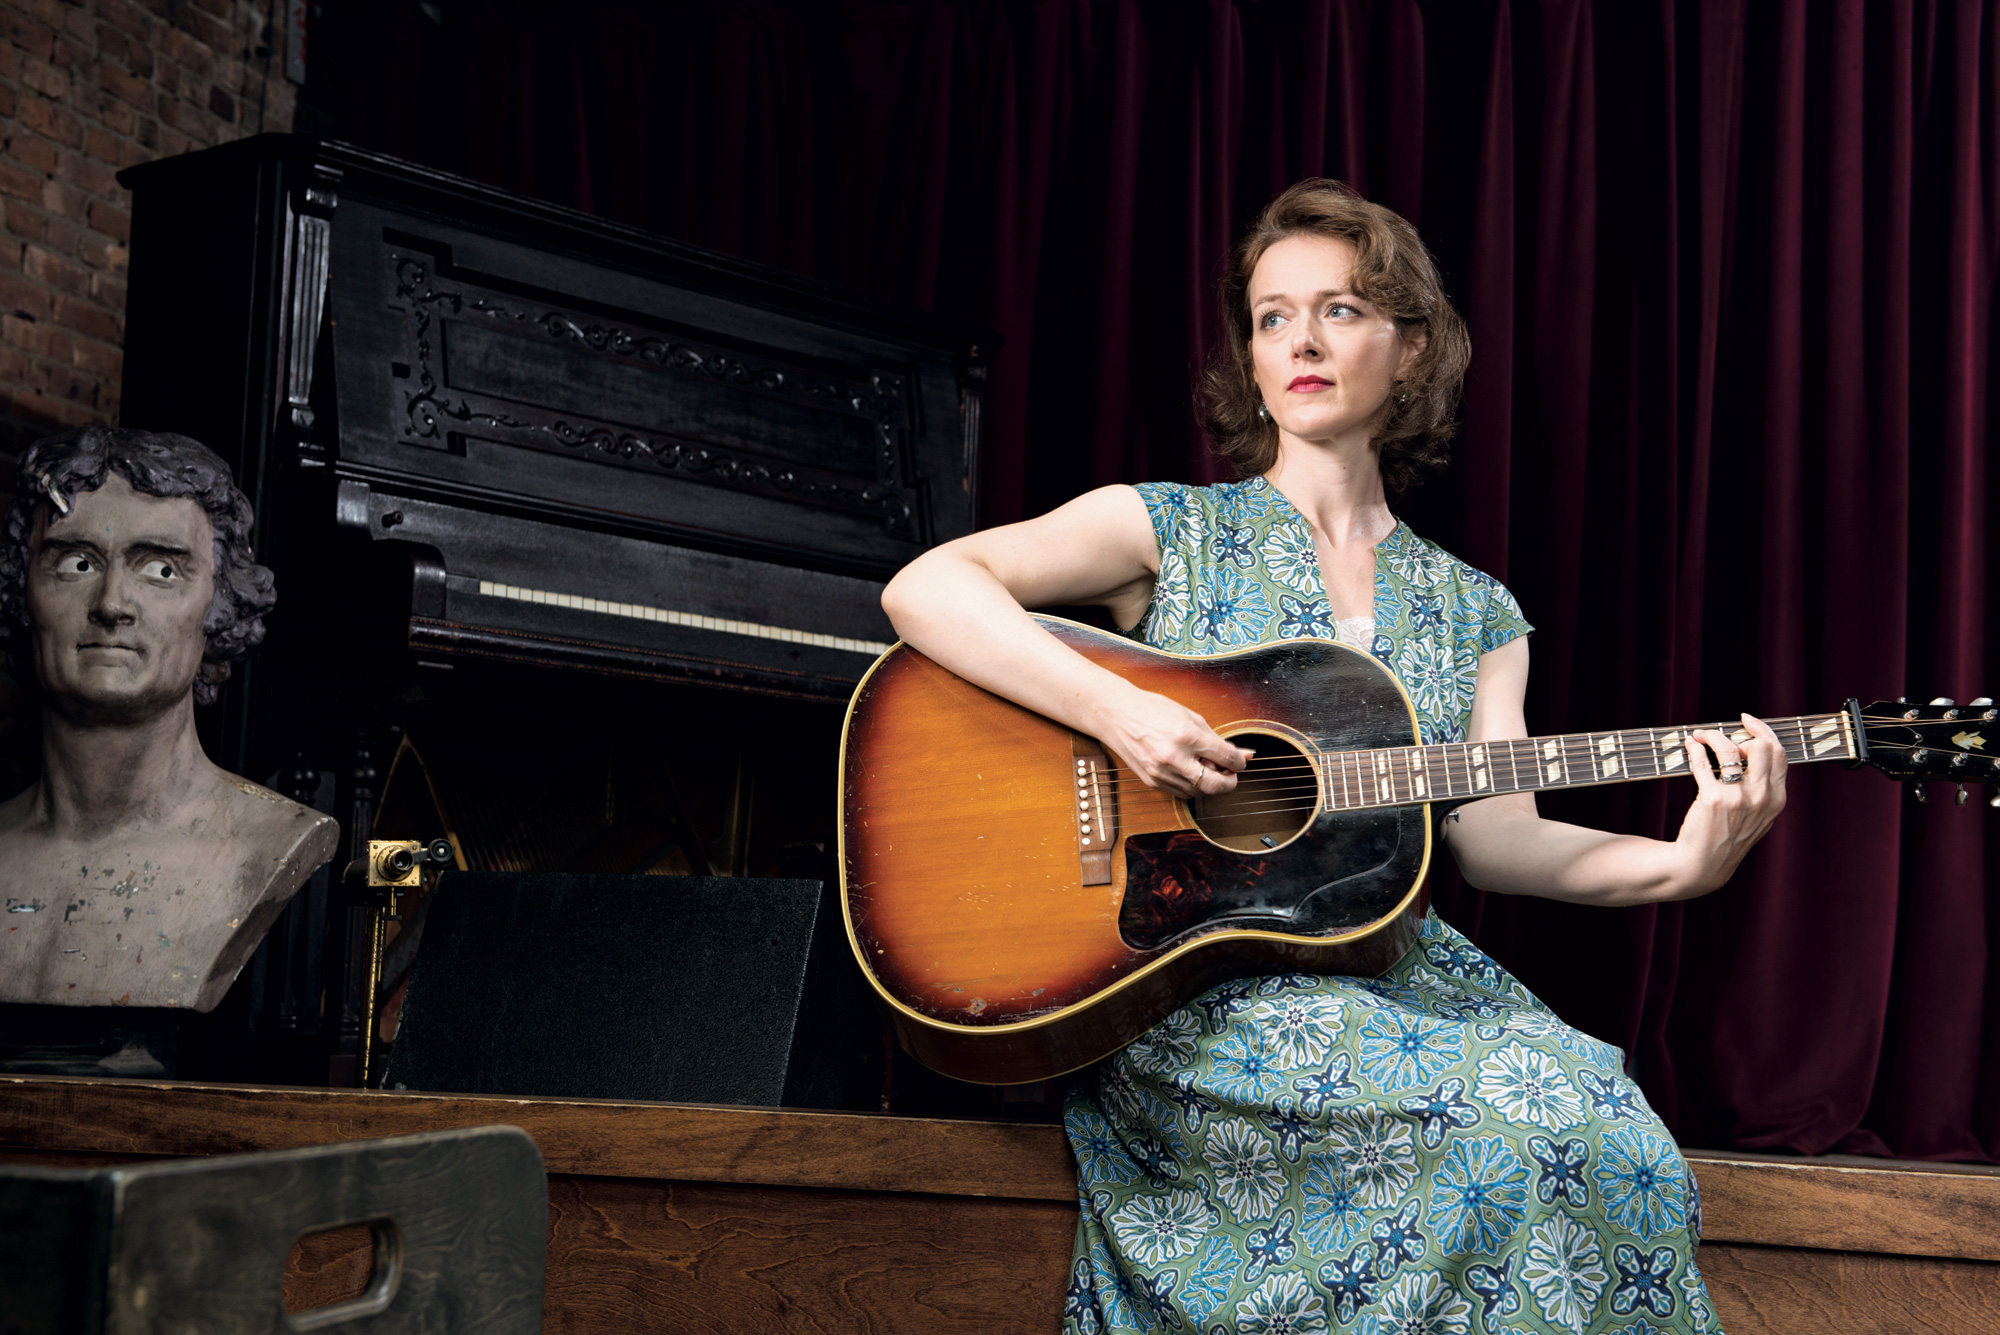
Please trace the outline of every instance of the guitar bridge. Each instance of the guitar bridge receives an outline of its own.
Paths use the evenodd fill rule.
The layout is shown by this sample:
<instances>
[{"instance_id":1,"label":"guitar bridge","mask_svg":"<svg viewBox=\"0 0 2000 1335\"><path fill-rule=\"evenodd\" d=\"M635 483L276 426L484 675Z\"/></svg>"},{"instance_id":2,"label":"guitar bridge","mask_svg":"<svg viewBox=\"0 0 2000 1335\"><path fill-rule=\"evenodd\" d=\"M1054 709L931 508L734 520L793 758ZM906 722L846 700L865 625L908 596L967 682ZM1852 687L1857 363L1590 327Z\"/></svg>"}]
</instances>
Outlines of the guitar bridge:
<instances>
[{"instance_id":1,"label":"guitar bridge","mask_svg":"<svg viewBox=\"0 0 2000 1335\"><path fill-rule=\"evenodd\" d=\"M1118 837L1118 812L1115 770L1105 749L1095 740L1078 735L1073 736L1073 773L1082 885L1112 884L1112 852Z\"/></svg>"}]
</instances>

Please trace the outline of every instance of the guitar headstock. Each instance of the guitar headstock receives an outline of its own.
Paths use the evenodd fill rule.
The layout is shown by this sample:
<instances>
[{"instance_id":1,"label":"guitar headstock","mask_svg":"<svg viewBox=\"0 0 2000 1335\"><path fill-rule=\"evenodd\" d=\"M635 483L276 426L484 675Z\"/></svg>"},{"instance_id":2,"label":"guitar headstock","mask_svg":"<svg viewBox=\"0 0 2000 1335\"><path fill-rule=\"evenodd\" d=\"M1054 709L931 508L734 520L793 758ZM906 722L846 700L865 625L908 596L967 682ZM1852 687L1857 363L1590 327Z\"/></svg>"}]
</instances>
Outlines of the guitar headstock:
<instances>
[{"instance_id":1,"label":"guitar headstock","mask_svg":"<svg viewBox=\"0 0 2000 1335\"><path fill-rule=\"evenodd\" d=\"M1989 697L1980 697L1963 706L1943 697L1921 705L1902 700L1874 703L1856 711L1866 739L1866 762L1898 780L1914 780L1918 801L1925 800L1924 780L1940 780L1957 783L1983 782L1996 788L1990 804L2000 808L2000 710ZM1958 802L1967 800L1962 786Z\"/></svg>"}]
</instances>

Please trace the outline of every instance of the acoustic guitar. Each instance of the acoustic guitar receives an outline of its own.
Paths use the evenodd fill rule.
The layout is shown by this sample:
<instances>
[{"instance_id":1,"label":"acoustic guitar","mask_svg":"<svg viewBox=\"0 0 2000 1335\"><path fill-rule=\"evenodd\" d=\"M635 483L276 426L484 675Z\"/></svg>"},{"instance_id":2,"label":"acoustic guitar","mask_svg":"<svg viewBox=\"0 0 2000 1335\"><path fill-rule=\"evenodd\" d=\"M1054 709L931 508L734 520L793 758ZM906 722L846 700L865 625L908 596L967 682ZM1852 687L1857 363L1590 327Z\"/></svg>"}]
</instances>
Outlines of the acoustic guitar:
<instances>
[{"instance_id":1,"label":"acoustic guitar","mask_svg":"<svg viewBox=\"0 0 2000 1335\"><path fill-rule=\"evenodd\" d=\"M1186 801L1144 786L1101 744L964 681L905 644L890 648L859 683L846 718L841 765L843 903L851 946L912 1055L943 1074L1001 1085L1049 1078L1114 1053L1203 990L1231 978L1285 972L1377 975L1410 947L1424 912L1440 809L1487 796L1674 776L1707 756L1682 727L1596 732L1495 742L1420 745L1416 710L1398 677L1372 655L1329 640L1291 640L1210 657L1178 656L1078 624L1042 616L1041 625L1088 658L1140 686L1181 702L1256 755L1231 793ZM1897 778L1960 780L2000 784L2000 713L1984 697L1968 705L1886 703L1769 721L1793 765L1825 760L1874 765ZM1706 725L1743 739L1740 724Z\"/></svg>"}]
</instances>

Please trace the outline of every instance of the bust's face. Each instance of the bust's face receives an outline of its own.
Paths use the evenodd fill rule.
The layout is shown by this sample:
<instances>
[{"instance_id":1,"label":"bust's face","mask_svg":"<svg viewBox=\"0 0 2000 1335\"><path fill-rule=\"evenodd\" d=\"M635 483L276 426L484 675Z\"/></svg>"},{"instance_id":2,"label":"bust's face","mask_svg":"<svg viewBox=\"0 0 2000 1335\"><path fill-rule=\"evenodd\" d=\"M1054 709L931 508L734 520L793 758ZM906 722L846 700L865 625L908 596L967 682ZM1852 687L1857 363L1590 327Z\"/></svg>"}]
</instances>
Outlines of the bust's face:
<instances>
[{"instance_id":1,"label":"bust's face","mask_svg":"<svg viewBox=\"0 0 2000 1335\"><path fill-rule=\"evenodd\" d=\"M66 713L112 718L139 718L163 711L190 697L206 644L202 626L213 597L213 535L208 515L194 499L156 497L135 491L123 477L111 472L99 489L75 496L68 516L57 516L43 505L29 547L26 601L38 678L56 707Z\"/></svg>"}]
</instances>

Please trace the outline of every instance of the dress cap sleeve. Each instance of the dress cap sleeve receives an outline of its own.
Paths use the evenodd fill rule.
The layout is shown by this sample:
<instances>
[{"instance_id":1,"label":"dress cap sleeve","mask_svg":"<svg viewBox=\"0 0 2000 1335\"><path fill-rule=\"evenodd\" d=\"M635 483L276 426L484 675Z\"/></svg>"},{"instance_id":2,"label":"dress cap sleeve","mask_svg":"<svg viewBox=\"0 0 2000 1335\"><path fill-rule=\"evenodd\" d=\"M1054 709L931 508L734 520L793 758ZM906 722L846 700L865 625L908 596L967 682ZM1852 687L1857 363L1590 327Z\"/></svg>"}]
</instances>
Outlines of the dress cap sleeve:
<instances>
[{"instance_id":1,"label":"dress cap sleeve","mask_svg":"<svg viewBox=\"0 0 2000 1335\"><path fill-rule=\"evenodd\" d=\"M1479 638L1480 652L1489 652L1521 636L1532 632L1535 628L1526 621L1518 601L1510 591L1496 582L1488 598Z\"/></svg>"},{"instance_id":2,"label":"dress cap sleeve","mask_svg":"<svg viewBox=\"0 0 2000 1335\"><path fill-rule=\"evenodd\" d=\"M1146 482L1132 485L1146 505L1159 548L1163 553L1174 547L1180 539L1186 515L1192 504L1192 488L1185 484L1170 482Z\"/></svg>"}]
</instances>

